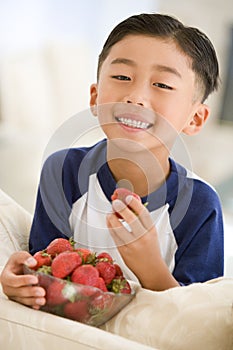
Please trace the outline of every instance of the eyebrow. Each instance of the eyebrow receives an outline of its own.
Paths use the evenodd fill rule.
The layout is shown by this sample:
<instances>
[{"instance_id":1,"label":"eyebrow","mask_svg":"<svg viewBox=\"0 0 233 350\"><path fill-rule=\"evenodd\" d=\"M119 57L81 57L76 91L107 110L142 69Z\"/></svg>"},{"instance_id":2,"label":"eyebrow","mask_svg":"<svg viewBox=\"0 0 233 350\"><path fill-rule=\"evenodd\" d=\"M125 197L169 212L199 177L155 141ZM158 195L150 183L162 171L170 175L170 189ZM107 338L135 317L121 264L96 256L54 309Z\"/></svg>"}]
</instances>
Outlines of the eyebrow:
<instances>
[{"instance_id":1,"label":"eyebrow","mask_svg":"<svg viewBox=\"0 0 233 350\"><path fill-rule=\"evenodd\" d=\"M155 69L161 72L166 72L171 73L179 77L179 78L183 78L182 77L179 71L175 68L169 66L161 65L157 65L157 64L153 66Z\"/></svg>"},{"instance_id":2,"label":"eyebrow","mask_svg":"<svg viewBox=\"0 0 233 350\"><path fill-rule=\"evenodd\" d=\"M118 58L114 59L111 63L112 64L125 64L131 66L136 66L136 64L133 60L125 58Z\"/></svg>"},{"instance_id":3,"label":"eyebrow","mask_svg":"<svg viewBox=\"0 0 233 350\"><path fill-rule=\"evenodd\" d=\"M158 71L161 72L167 72L175 75L180 78L182 78L181 74L180 73L176 68L164 65L156 64L152 66L153 69ZM110 63L113 64L123 64L134 67L136 66L136 64L133 60L125 58L116 58Z\"/></svg>"}]
</instances>

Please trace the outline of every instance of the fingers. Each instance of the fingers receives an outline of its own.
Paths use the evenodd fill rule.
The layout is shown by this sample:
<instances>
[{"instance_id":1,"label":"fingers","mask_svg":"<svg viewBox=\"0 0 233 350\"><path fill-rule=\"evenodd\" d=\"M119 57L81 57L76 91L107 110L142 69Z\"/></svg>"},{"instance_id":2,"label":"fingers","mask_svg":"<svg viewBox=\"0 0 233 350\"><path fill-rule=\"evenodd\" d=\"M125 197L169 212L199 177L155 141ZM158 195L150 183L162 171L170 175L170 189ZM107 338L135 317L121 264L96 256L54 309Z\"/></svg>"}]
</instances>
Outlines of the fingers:
<instances>
[{"instance_id":1,"label":"fingers","mask_svg":"<svg viewBox=\"0 0 233 350\"><path fill-rule=\"evenodd\" d=\"M45 291L43 288L36 286L25 286L17 289L13 288L8 290L10 299L18 302L28 306L37 306L38 308L46 303L45 295Z\"/></svg>"},{"instance_id":2,"label":"fingers","mask_svg":"<svg viewBox=\"0 0 233 350\"><path fill-rule=\"evenodd\" d=\"M24 251L19 251L21 252L16 252L12 254L5 267L5 269L6 269L13 272L13 273L18 274L23 273L23 266L25 263L28 267L32 267L36 265L36 261L28 252Z\"/></svg>"},{"instance_id":3,"label":"fingers","mask_svg":"<svg viewBox=\"0 0 233 350\"><path fill-rule=\"evenodd\" d=\"M118 213L119 213L122 218L128 223L131 229L131 230L134 234L140 231L140 235L145 233L153 227L154 225L149 212L146 208L139 200L134 197L130 195L126 197L126 204L125 204L121 201L117 199L112 202L113 210Z\"/></svg>"},{"instance_id":4,"label":"fingers","mask_svg":"<svg viewBox=\"0 0 233 350\"><path fill-rule=\"evenodd\" d=\"M45 297L45 290L37 285L38 284L38 280L37 276L33 275L23 275L23 265L27 263L27 266L32 267L35 265L35 259L27 252L16 252L11 256L3 270L1 276L1 281L3 292L7 295L9 299L19 302L26 305L31 306L37 309L46 302Z\"/></svg>"},{"instance_id":5,"label":"fingers","mask_svg":"<svg viewBox=\"0 0 233 350\"><path fill-rule=\"evenodd\" d=\"M38 280L37 276L31 275L16 275L10 271L6 270L7 271L3 271L2 276L2 282L3 288L7 287L12 288L18 288L22 287L26 285L34 285L38 284Z\"/></svg>"},{"instance_id":6,"label":"fingers","mask_svg":"<svg viewBox=\"0 0 233 350\"><path fill-rule=\"evenodd\" d=\"M109 229L110 233L113 238L116 245L118 247L129 244L130 243L135 240L135 238L132 233L132 232L127 229L122 222L120 222L118 218L114 214L110 214L108 215L107 216L107 225Z\"/></svg>"},{"instance_id":7,"label":"fingers","mask_svg":"<svg viewBox=\"0 0 233 350\"><path fill-rule=\"evenodd\" d=\"M128 206L138 217L141 223L145 228L146 230L150 230L153 225L154 225L149 212L146 207L146 206L141 203L135 197L131 195L130 195L126 197L126 202Z\"/></svg>"},{"instance_id":8,"label":"fingers","mask_svg":"<svg viewBox=\"0 0 233 350\"><path fill-rule=\"evenodd\" d=\"M23 267L24 263L31 267L36 264L34 262L35 259L27 252L22 251L20 252L16 252L13 254L11 256L4 268L1 275L1 282L3 286L3 289L9 286L10 287L17 288L26 285L33 284L31 285L36 284L38 283L38 279L36 276L32 275L23 275Z\"/></svg>"},{"instance_id":9,"label":"fingers","mask_svg":"<svg viewBox=\"0 0 233 350\"><path fill-rule=\"evenodd\" d=\"M132 196L127 196L126 201L127 205L120 200L117 199L112 202L113 210L119 214L123 220L119 220L117 216L114 213L107 216L107 224L111 234L114 239L115 243L119 246L126 245L132 242L146 234L150 229L154 227L150 214L146 208L139 200Z\"/></svg>"}]
</instances>

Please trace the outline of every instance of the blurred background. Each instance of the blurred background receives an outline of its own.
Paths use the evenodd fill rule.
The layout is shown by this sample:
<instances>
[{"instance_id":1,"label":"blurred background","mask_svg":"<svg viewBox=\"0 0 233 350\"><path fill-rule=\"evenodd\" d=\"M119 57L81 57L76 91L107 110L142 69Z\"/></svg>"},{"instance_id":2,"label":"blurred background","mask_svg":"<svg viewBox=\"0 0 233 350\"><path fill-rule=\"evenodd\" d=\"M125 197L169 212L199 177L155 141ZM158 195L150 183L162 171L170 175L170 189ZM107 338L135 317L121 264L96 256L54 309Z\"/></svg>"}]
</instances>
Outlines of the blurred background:
<instances>
[{"instance_id":1,"label":"blurred background","mask_svg":"<svg viewBox=\"0 0 233 350\"><path fill-rule=\"evenodd\" d=\"M183 138L191 159L193 171L217 188L223 205L227 230L233 235L233 136L233 0L190 0L185 2L177 0L87 0L83 1L73 0L0 0L0 157L1 161L0 180L1 188L26 209L33 212L44 151L49 140L60 125L73 115L89 107L89 85L96 80L97 58L104 42L112 28L120 21L131 15L144 12L160 12L173 15L186 24L197 27L205 32L212 41L216 49L220 64L221 84L219 91L211 96L208 101L212 111L212 115L201 133L196 136ZM227 248L233 250L233 240Z\"/></svg>"}]
</instances>

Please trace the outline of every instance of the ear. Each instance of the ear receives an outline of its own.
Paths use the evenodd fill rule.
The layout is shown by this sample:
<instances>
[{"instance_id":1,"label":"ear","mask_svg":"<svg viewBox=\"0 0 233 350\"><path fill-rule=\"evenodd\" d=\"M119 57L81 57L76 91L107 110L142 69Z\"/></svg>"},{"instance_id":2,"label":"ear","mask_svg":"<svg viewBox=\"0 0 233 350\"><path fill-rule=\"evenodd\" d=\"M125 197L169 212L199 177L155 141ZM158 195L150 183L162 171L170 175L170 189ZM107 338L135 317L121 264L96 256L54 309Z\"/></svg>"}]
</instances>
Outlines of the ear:
<instances>
[{"instance_id":1,"label":"ear","mask_svg":"<svg viewBox=\"0 0 233 350\"><path fill-rule=\"evenodd\" d=\"M92 84L90 87L90 103L89 103L91 108L92 114L95 116L97 116L97 97L98 93L97 84Z\"/></svg>"},{"instance_id":2,"label":"ear","mask_svg":"<svg viewBox=\"0 0 233 350\"><path fill-rule=\"evenodd\" d=\"M194 135L198 133L202 128L204 125L210 114L210 109L207 105L203 104L200 104L197 109L195 113L188 123L184 128L182 131L186 134L189 135Z\"/></svg>"}]
</instances>

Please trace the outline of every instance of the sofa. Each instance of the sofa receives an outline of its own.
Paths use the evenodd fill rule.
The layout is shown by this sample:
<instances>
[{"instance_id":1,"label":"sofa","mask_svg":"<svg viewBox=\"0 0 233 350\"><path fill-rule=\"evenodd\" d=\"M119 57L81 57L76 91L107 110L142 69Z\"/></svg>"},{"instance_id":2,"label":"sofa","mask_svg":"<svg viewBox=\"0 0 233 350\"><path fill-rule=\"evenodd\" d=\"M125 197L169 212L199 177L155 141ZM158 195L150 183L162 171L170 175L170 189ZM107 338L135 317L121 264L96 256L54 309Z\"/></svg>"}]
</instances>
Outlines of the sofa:
<instances>
[{"instance_id":1,"label":"sofa","mask_svg":"<svg viewBox=\"0 0 233 350\"><path fill-rule=\"evenodd\" d=\"M224 276L204 283L195 283L189 286L173 288L162 292L155 292L143 289L138 285L135 298L108 322L98 328L60 317L24 306L8 299L0 287L0 348L6 350L20 349L49 350L47 349L85 350L89 349L96 350L110 349L139 350L155 349L164 350L233 350L233 278ZM26 211L4 192L0 190L0 273L9 257L13 252L20 250L28 250L28 238L31 222L31 214Z\"/></svg>"}]
</instances>

